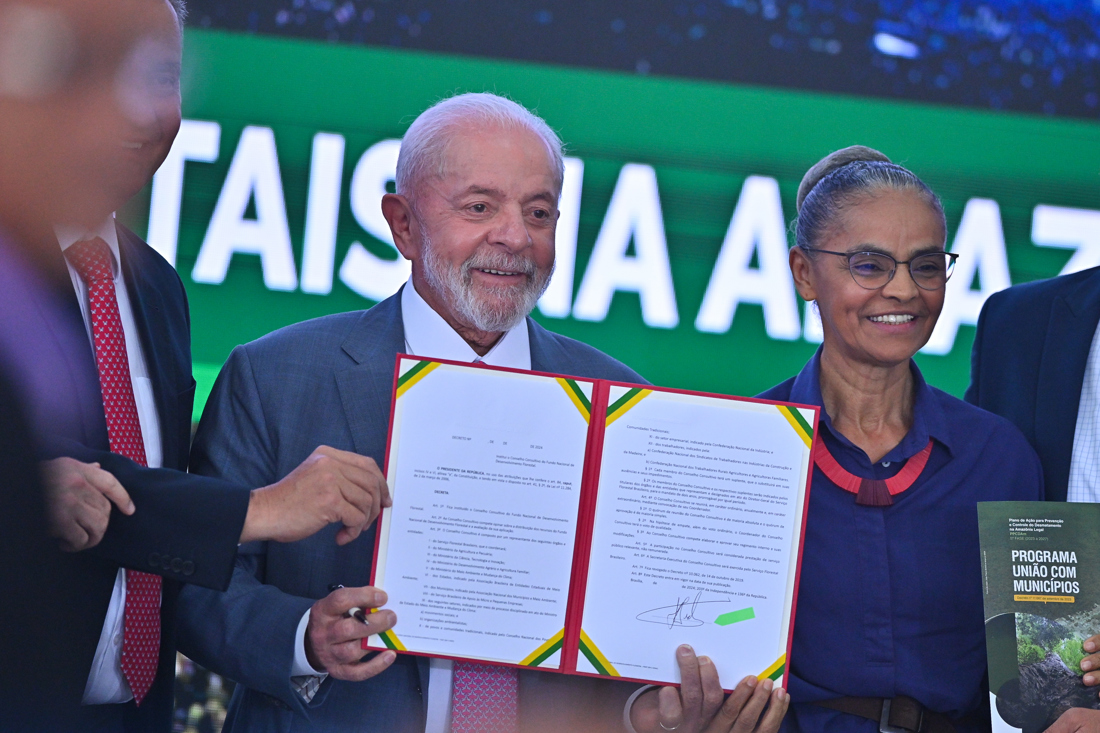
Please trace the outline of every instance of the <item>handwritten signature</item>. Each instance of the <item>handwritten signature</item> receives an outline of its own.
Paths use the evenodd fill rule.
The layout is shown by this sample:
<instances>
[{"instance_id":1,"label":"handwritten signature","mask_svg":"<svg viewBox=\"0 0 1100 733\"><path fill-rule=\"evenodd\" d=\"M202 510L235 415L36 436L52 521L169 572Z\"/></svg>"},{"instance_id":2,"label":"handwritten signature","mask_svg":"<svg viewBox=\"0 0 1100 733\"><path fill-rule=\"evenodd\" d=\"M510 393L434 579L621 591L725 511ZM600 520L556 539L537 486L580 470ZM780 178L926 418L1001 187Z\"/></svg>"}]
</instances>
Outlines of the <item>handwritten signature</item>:
<instances>
[{"instance_id":1,"label":"handwritten signature","mask_svg":"<svg viewBox=\"0 0 1100 733\"><path fill-rule=\"evenodd\" d=\"M675 603L641 612L635 617L639 621L664 625L671 629L678 626L683 627L697 627L702 625L706 622L696 617L696 613L701 613L704 609L698 608L707 604L728 603L730 599L726 598L702 600L703 591L699 591L694 594L682 597L678 596Z\"/></svg>"}]
</instances>

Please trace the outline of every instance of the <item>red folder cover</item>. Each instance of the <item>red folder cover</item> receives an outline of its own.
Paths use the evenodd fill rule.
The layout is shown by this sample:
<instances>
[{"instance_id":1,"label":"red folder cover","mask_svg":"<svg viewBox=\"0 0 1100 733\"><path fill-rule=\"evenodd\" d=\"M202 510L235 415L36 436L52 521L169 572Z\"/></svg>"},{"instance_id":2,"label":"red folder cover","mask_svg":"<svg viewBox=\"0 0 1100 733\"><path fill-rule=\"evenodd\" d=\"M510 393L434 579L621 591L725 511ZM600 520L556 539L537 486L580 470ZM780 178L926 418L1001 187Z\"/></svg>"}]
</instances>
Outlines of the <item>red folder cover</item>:
<instances>
[{"instance_id":1,"label":"red folder cover","mask_svg":"<svg viewBox=\"0 0 1100 733\"><path fill-rule=\"evenodd\" d=\"M797 513L792 515L788 584L781 633L786 642L785 652L760 669L740 670L738 675L752 674L786 682L805 523L812 470L812 442L817 431L818 407L609 381L398 355L394 381L385 472L392 483L394 475L394 449L400 436L394 430L399 398L419 381L429 378L431 371L445 365L463 370L477 370L543 377L557 381L589 422L582 466L564 628L517 663L490 658L449 654L441 651L425 651L402 632L402 612L394 629L363 640L363 649L393 649L401 653L521 667L568 674L612 677L646 683L675 684L675 680L648 675L646 669L624 670L603 655L598 645L581 629L593 558L592 549L600 487L604 442L608 427L644 398L654 395L665 399L730 401L746 405L762 405L783 418L774 422L788 426L805 446L804 461L797 479ZM724 603L707 599L701 586L670 603L637 616L638 620L653 623L655 633L670 634L682 633L686 627L736 624L756 620L752 607L731 610L708 622L702 618L708 603L720 611L735 601L725 592ZM395 506L384 510L379 520L371 579L374 586L380 576L380 563L389 558L389 517L402 509L401 487L390 484ZM661 431L665 436L656 439L657 453L676 453L659 448L680 443L670 431ZM698 653L710 655L719 667L737 660L725 660L711 649L697 648ZM743 494L747 479L740 478L736 484ZM638 639L639 644L651 643L649 634ZM771 623L772 629L780 622L777 616ZM634 567L647 567L641 559ZM687 450L710 450L706 448L683 448ZM749 461L748 465L766 465Z\"/></svg>"}]
</instances>

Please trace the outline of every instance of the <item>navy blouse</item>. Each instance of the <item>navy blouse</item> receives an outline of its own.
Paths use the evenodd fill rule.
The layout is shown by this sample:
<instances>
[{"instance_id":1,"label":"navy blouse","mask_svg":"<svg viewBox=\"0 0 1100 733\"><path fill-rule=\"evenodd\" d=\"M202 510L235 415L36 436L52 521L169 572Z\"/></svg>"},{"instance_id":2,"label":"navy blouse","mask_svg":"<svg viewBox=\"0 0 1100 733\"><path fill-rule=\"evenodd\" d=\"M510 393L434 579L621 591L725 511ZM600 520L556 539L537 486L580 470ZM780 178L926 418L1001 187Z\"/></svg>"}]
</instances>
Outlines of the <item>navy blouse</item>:
<instances>
[{"instance_id":1,"label":"navy blouse","mask_svg":"<svg viewBox=\"0 0 1100 733\"><path fill-rule=\"evenodd\" d=\"M854 494L837 487L815 467L812 479L790 666L791 707L784 722L784 732L875 733L878 722L816 706L812 702L844 696L883 697L910 696L932 710L957 718L979 709L985 696L986 655L976 502L996 500L1042 500L1043 482L1039 459L1013 424L927 385L915 364L910 363L916 386L913 426L901 442L877 463L833 428L823 408L817 434L842 467L861 478L889 479L932 439L933 449L925 469L908 490L893 497L892 507L857 506ZM820 350L798 375L762 394L762 398L823 406L819 378Z\"/></svg>"}]
</instances>

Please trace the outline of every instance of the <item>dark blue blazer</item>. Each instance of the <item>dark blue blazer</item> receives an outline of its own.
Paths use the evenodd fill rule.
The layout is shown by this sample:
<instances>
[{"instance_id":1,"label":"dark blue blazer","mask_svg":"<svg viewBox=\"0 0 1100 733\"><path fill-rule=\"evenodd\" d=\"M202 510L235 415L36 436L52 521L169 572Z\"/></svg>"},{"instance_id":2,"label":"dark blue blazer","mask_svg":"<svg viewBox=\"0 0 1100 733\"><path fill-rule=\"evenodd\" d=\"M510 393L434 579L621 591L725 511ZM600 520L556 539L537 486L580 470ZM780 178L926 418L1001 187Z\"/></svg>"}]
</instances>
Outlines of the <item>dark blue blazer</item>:
<instances>
[{"instance_id":1,"label":"dark blue blazer","mask_svg":"<svg viewBox=\"0 0 1100 733\"><path fill-rule=\"evenodd\" d=\"M88 676L119 566L159 574L165 578L161 612L162 633L159 666L153 687L139 708L134 703L79 707L73 729L167 731L171 728L174 686L176 603L181 582L223 589L227 586L236 557L236 546L247 510L249 491L235 484L186 474L195 383L191 374L190 329L186 295L177 273L161 256L130 231L118 225L120 262L153 388L163 443L163 469L146 469L110 451L94 355L88 339L50 338L62 325L48 320L30 330L57 353L43 357L63 367L57 388L67 394L68 420L49 426L43 451L47 456L67 455L88 462L97 461L120 480L133 500L137 511L129 518L114 509L105 538L95 549L69 556L82 582L72 590L73 605L66 628L74 661ZM47 268L61 319L84 332L79 306L59 249ZM58 690L59 699L80 701L85 679L80 679L77 689Z\"/></svg>"},{"instance_id":2,"label":"dark blue blazer","mask_svg":"<svg viewBox=\"0 0 1100 733\"><path fill-rule=\"evenodd\" d=\"M230 705L225 731L373 731L423 733L428 675L427 659L403 655L381 675L356 683L327 678L308 705L291 686L290 676L299 620L316 600L327 595L329 585L364 586L369 583L375 540L375 524L352 543L336 546L334 526L300 542L243 545L229 590L224 595L188 585L181 598L180 650L202 665L239 682ZM321 444L371 457L380 467L384 464L396 354L406 351L399 294L368 310L338 314L290 326L234 350L219 376L206 407L192 449L191 470L247 484L266 484L285 476ZM622 704L638 685L533 671L520 674L520 722L522 730L621 730ZM532 366L535 370L633 382L644 381L634 371L591 347L550 332L528 318Z\"/></svg>"},{"instance_id":3,"label":"dark blue blazer","mask_svg":"<svg viewBox=\"0 0 1100 733\"><path fill-rule=\"evenodd\" d=\"M981 310L972 356L971 383L964 397L968 402L1012 420L1038 453L1043 467L1047 500L1062 501L1066 499L1073 442L1085 368L1093 337L1100 319L1100 267L1081 272L1016 286L992 295Z\"/></svg>"},{"instance_id":4,"label":"dark blue blazer","mask_svg":"<svg viewBox=\"0 0 1100 733\"><path fill-rule=\"evenodd\" d=\"M25 250L0 233L0 478L0 599L0 730L44 732L69 731L76 689L82 689L89 670L75 664L65 630L73 609L70 589L82 582L72 571L68 555L61 552L56 541L49 534L36 450L34 425L42 424L60 403L49 400L57 373L55 363L44 357L27 328L40 313L35 296L46 288L25 257ZM73 691L68 706L58 705L58 689ZM45 396L30 411L32 394Z\"/></svg>"}]
</instances>

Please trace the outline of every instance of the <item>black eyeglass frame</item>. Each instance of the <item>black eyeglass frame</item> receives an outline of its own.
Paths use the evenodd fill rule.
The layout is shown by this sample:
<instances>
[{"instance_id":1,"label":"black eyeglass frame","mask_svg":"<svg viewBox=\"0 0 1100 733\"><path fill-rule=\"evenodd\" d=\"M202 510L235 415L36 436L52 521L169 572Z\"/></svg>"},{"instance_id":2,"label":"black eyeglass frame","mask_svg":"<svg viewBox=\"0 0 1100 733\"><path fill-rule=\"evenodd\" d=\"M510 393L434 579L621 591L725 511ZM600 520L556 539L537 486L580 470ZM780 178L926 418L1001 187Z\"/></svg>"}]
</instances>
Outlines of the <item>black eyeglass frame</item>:
<instances>
[{"instance_id":1,"label":"black eyeglass frame","mask_svg":"<svg viewBox=\"0 0 1100 733\"><path fill-rule=\"evenodd\" d=\"M924 252L906 261L898 261L890 255L882 252L867 251L847 252L828 251L814 248L807 251L836 255L847 258L849 271L856 284L867 290L879 290L891 282L897 271L899 265L905 265L909 267L910 263L920 258L932 255L945 256L950 259L947 266L946 276L943 284L933 288L925 287L917 278L913 276L910 268L910 276L914 283L921 289L933 292L944 288L953 273L953 267L959 256L958 254L944 251ZM885 282L881 285L870 287L864 284L852 269L852 258L861 255L872 255L886 258L892 261L894 265Z\"/></svg>"}]
</instances>

